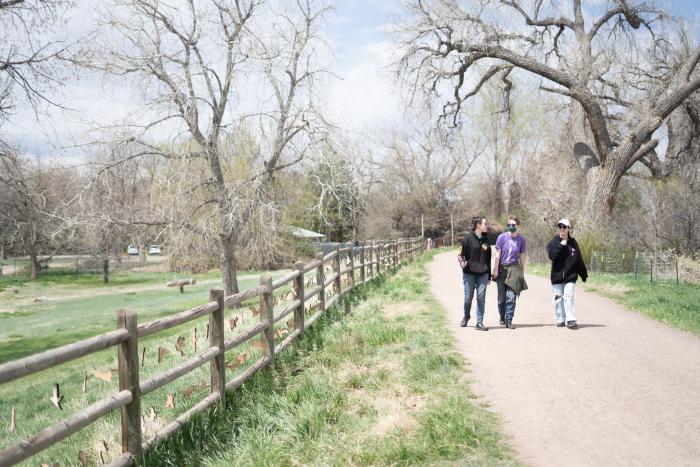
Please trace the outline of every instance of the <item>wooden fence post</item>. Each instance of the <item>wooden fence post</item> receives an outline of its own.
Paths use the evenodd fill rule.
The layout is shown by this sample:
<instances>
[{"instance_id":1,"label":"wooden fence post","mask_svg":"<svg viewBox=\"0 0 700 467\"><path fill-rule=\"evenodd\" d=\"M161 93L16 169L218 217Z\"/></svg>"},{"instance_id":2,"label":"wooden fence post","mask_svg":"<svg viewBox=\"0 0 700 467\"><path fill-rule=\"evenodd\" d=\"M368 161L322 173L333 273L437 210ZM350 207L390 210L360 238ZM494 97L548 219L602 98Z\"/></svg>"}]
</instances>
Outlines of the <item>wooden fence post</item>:
<instances>
[{"instance_id":1,"label":"wooden fence post","mask_svg":"<svg viewBox=\"0 0 700 467\"><path fill-rule=\"evenodd\" d=\"M354 265L355 267L354 254L354 246L352 242L348 242L348 246L350 247L348 254L349 262L349 276L351 285L354 289L355 283L355 272Z\"/></svg>"},{"instance_id":2,"label":"wooden fence post","mask_svg":"<svg viewBox=\"0 0 700 467\"><path fill-rule=\"evenodd\" d=\"M226 383L225 366L224 322L224 312L225 308L224 299L224 291L219 289L210 289L210 302L217 302L218 308L209 315L209 331L210 347L219 347L219 354L210 361L210 369L211 393L219 392L219 403L223 409L226 405L226 392L225 387Z\"/></svg>"},{"instance_id":3,"label":"wooden fence post","mask_svg":"<svg viewBox=\"0 0 700 467\"><path fill-rule=\"evenodd\" d=\"M300 261L295 263L295 269L299 272L299 276L295 280L294 288L295 290L296 296L300 303L295 310L294 316L295 322L295 328L303 332L304 328L304 309L305 303L304 296L305 292L304 271L303 272L304 263Z\"/></svg>"},{"instance_id":4,"label":"wooden fence post","mask_svg":"<svg viewBox=\"0 0 700 467\"><path fill-rule=\"evenodd\" d=\"M365 247L365 242L362 242L360 248L360 266L361 264L360 273L360 279L361 283L364 283L366 279L366 274Z\"/></svg>"},{"instance_id":5,"label":"wooden fence post","mask_svg":"<svg viewBox=\"0 0 700 467\"><path fill-rule=\"evenodd\" d=\"M316 280L317 284L321 287L318 298L321 310L325 310L325 265L323 259L324 255L321 251L316 254L316 259L322 263L317 267Z\"/></svg>"},{"instance_id":6,"label":"wooden fence post","mask_svg":"<svg viewBox=\"0 0 700 467\"><path fill-rule=\"evenodd\" d=\"M398 248L399 240L395 240L393 243L392 256L392 260L394 270L397 266L398 260Z\"/></svg>"},{"instance_id":7,"label":"wooden fence post","mask_svg":"<svg viewBox=\"0 0 700 467\"><path fill-rule=\"evenodd\" d=\"M341 297L342 286L341 275L341 266L340 249L340 245L336 245L336 254L334 260L334 267L337 274L334 283L334 288L337 295L337 301L339 301Z\"/></svg>"},{"instance_id":8,"label":"wooden fence post","mask_svg":"<svg viewBox=\"0 0 700 467\"><path fill-rule=\"evenodd\" d=\"M137 314L132 310L121 309L117 312L118 322L118 328L125 329L129 332L129 338L118 346L118 357L119 389L131 391L133 401L121 408L121 441L123 453L129 452L134 459L138 459L142 453L141 401L139 372L138 333L137 324Z\"/></svg>"},{"instance_id":9,"label":"wooden fence post","mask_svg":"<svg viewBox=\"0 0 700 467\"><path fill-rule=\"evenodd\" d=\"M375 277L374 276L374 268L372 263L373 263L375 256L375 242L371 240L370 244L368 260L368 276L371 278Z\"/></svg>"},{"instance_id":10,"label":"wooden fence post","mask_svg":"<svg viewBox=\"0 0 700 467\"><path fill-rule=\"evenodd\" d=\"M274 346L275 348L273 332L273 297L272 278L270 274L265 274L260 278L261 285L265 285L267 287L268 291L263 294L260 299L260 322L267 321L269 325L262 334L263 340L265 347L265 355L269 357L272 362L274 359Z\"/></svg>"}]
</instances>

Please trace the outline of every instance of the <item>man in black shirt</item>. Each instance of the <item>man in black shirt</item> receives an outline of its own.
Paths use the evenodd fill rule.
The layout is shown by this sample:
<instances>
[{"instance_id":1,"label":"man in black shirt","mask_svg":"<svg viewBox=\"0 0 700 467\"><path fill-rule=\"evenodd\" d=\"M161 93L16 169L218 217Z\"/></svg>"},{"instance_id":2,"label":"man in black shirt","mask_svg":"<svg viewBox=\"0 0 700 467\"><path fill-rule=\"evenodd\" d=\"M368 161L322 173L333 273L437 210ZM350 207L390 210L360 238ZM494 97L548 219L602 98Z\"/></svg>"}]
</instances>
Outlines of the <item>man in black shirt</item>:
<instances>
[{"instance_id":1,"label":"man in black shirt","mask_svg":"<svg viewBox=\"0 0 700 467\"><path fill-rule=\"evenodd\" d=\"M466 327L470 317L471 305L475 289L477 297L477 322L474 329L484 331L488 330L483 323L486 288L491 276L491 249L486 236L488 228L487 218L479 216L472 218L471 226L472 232L468 233L462 241L459 259L463 274L464 294L464 317L460 324L461 327Z\"/></svg>"}]
</instances>

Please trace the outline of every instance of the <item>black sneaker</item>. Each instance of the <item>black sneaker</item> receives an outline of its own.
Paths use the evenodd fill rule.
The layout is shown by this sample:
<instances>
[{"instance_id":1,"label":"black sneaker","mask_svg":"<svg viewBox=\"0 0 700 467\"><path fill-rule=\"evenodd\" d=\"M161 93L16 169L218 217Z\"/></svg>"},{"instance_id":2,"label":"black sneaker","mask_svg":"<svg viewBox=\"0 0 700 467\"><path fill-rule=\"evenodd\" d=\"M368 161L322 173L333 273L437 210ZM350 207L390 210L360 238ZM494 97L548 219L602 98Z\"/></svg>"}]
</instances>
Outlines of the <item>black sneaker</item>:
<instances>
[{"instance_id":1,"label":"black sneaker","mask_svg":"<svg viewBox=\"0 0 700 467\"><path fill-rule=\"evenodd\" d=\"M484 323L478 322L475 327L476 330L481 331L486 331L489 329L482 324Z\"/></svg>"},{"instance_id":2,"label":"black sneaker","mask_svg":"<svg viewBox=\"0 0 700 467\"><path fill-rule=\"evenodd\" d=\"M566 326L570 329L575 329L578 327L576 322L575 320L573 321L568 321L566 324Z\"/></svg>"},{"instance_id":3,"label":"black sneaker","mask_svg":"<svg viewBox=\"0 0 700 467\"><path fill-rule=\"evenodd\" d=\"M506 321L504 319L500 319L500 325L506 325Z\"/></svg>"},{"instance_id":4,"label":"black sneaker","mask_svg":"<svg viewBox=\"0 0 700 467\"><path fill-rule=\"evenodd\" d=\"M464 317L461 322L460 325L460 327L467 327L467 326L469 319L470 318Z\"/></svg>"},{"instance_id":5,"label":"black sneaker","mask_svg":"<svg viewBox=\"0 0 700 467\"><path fill-rule=\"evenodd\" d=\"M515 329L515 327L512 323L512 321L510 321L506 323L506 328L511 329Z\"/></svg>"},{"instance_id":6,"label":"black sneaker","mask_svg":"<svg viewBox=\"0 0 700 467\"><path fill-rule=\"evenodd\" d=\"M564 327L566 324L563 322L557 322L556 326L559 327Z\"/></svg>"}]
</instances>

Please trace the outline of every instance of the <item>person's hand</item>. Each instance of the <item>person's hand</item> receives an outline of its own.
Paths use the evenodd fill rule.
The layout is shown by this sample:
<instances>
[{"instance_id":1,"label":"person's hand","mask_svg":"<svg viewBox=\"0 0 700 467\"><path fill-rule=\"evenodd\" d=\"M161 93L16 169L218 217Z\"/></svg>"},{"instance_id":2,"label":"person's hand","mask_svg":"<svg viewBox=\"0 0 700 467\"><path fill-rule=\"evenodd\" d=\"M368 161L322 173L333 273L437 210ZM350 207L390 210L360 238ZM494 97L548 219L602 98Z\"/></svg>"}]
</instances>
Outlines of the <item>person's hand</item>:
<instances>
[{"instance_id":1,"label":"person's hand","mask_svg":"<svg viewBox=\"0 0 700 467\"><path fill-rule=\"evenodd\" d=\"M494 271L494 273L492 273L491 278L494 281L496 281L498 277L498 271Z\"/></svg>"}]
</instances>

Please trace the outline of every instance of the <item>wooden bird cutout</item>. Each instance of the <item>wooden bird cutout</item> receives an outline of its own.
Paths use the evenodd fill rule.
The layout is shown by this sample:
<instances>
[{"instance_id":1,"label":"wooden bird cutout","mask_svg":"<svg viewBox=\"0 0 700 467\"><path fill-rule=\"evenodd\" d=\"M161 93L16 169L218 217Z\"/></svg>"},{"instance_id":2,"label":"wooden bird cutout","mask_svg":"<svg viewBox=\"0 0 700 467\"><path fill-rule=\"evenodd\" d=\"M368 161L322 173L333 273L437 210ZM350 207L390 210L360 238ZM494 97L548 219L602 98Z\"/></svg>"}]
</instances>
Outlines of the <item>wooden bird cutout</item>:
<instances>
[{"instance_id":1,"label":"wooden bird cutout","mask_svg":"<svg viewBox=\"0 0 700 467\"><path fill-rule=\"evenodd\" d=\"M176 342L175 347L177 351L182 355L180 356L185 356L184 347L185 342L185 338L181 336L178 336Z\"/></svg>"},{"instance_id":2,"label":"wooden bird cutout","mask_svg":"<svg viewBox=\"0 0 700 467\"><path fill-rule=\"evenodd\" d=\"M251 312L252 316L256 316L259 312L259 310L254 306L252 306L248 308Z\"/></svg>"},{"instance_id":3,"label":"wooden bird cutout","mask_svg":"<svg viewBox=\"0 0 700 467\"><path fill-rule=\"evenodd\" d=\"M159 364L163 362L165 355L169 354L171 352L165 348L159 347L158 348L158 362Z\"/></svg>"},{"instance_id":4,"label":"wooden bird cutout","mask_svg":"<svg viewBox=\"0 0 700 467\"><path fill-rule=\"evenodd\" d=\"M237 324L239 317L237 316L228 320L227 320L230 330L233 331L237 326Z\"/></svg>"},{"instance_id":5,"label":"wooden bird cutout","mask_svg":"<svg viewBox=\"0 0 700 467\"><path fill-rule=\"evenodd\" d=\"M59 408L59 410L63 410L62 407L61 402L64 396L60 395L59 387L58 383L54 383L52 394L51 401L55 407Z\"/></svg>"},{"instance_id":6,"label":"wooden bird cutout","mask_svg":"<svg viewBox=\"0 0 700 467\"><path fill-rule=\"evenodd\" d=\"M166 408L170 408L174 409L175 407L175 394L173 393L168 393L167 395Z\"/></svg>"}]
</instances>

